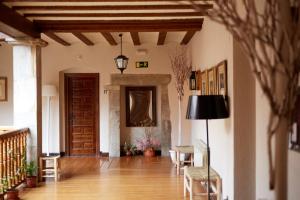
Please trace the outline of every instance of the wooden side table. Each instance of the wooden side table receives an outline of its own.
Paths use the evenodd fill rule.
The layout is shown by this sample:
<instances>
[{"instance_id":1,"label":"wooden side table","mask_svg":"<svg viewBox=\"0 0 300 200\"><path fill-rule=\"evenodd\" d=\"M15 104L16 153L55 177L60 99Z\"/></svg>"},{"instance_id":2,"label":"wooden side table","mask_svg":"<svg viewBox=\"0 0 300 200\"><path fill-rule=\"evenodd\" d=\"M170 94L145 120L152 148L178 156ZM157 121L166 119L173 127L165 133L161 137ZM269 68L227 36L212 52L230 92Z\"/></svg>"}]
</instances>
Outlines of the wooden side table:
<instances>
[{"instance_id":1,"label":"wooden side table","mask_svg":"<svg viewBox=\"0 0 300 200\"><path fill-rule=\"evenodd\" d=\"M190 163L192 167L193 165L194 147L192 146L176 146L174 150L175 150L177 155L176 156L176 163L177 175L180 175L180 163L181 165L180 157L180 153L182 153L187 154L187 153L191 154L191 156L190 161L183 161L183 163Z\"/></svg>"},{"instance_id":2,"label":"wooden side table","mask_svg":"<svg viewBox=\"0 0 300 200\"><path fill-rule=\"evenodd\" d=\"M59 169L60 166L59 161L60 156L50 156L46 157L40 157L39 162L40 162L40 166L39 175L40 181L43 181L43 178L54 178L55 181L58 181Z\"/></svg>"}]
</instances>

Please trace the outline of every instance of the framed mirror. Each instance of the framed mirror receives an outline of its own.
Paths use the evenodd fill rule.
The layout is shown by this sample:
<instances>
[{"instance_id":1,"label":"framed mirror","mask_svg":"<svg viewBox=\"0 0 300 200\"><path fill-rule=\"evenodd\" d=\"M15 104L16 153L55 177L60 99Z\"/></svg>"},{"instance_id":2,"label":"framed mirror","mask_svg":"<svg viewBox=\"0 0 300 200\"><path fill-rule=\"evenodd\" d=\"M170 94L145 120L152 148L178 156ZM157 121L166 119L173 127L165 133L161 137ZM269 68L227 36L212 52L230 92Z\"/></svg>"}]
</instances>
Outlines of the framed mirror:
<instances>
[{"instance_id":1,"label":"framed mirror","mask_svg":"<svg viewBox=\"0 0 300 200\"><path fill-rule=\"evenodd\" d=\"M126 109L126 126L129 127L143 127L156 126L157 122L156 111L156 87L154 86L146 86L144 87L125 87Z\"/></svg>"}]
</instances>

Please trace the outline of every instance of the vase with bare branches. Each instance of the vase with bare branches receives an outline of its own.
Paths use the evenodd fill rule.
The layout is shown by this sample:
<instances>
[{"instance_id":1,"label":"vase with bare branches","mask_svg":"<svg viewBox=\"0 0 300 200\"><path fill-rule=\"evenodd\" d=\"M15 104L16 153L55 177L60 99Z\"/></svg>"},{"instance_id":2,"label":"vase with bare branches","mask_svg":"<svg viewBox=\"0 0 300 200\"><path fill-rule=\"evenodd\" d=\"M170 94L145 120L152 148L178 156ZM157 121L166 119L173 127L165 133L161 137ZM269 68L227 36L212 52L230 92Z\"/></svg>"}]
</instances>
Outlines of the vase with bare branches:
<instances>
[{"instance_id":1,"label":"vase with bare branches","mask_svg":"<svg viewBox=\"0 0 300 200\"><path fill-rule=\"evenodd\" d=\"M187 55L187 51L186 47L177 47L174 52L170 56L171 65L174 76L175 82L175 86L177 91L178 97L178 145L181 145L182 135L182 129L181 124L182 126L181 113L181 106L182 98L184 95L184 84L186 80L187 80L191 73L192 69L190 62Z\"/></svg>"},{"instance_id":2,"label":"vase with bare branches","mask_svg":"<svg viewBox=\"0 0 300 200\"><path fill-rule=\"evenodd\" d=\"M240 1L232 0L214 0L214 8L206 12L209 19L224 25L227 29L240 44L250 62L253 74L255 77L268 101L270 108L270 112L269 123L267 132L268 138L269 174L270 172L270 190L275 189L275 195L277 200L287 200L287 164L288 142L288 135L292 122L292 114L294 109L297 93L300 64L300 0L244 0ZM196 4L196 1L190 1L196 10L202 11L202 8ZM275 150L275 161L273 161L273 147ZM272 145L272 139L276 139L274 147ZM203 2L204 5L209 2Z\"/></svg>"}]
</instances>

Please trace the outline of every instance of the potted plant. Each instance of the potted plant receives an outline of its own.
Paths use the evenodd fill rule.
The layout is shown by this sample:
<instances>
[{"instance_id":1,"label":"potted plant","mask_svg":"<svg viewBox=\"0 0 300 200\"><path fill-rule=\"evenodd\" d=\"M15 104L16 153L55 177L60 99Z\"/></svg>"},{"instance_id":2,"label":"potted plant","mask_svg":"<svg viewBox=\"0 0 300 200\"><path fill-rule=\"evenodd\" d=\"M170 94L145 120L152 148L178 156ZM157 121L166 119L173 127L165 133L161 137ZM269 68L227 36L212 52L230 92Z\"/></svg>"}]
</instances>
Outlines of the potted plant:
<instances>
[{"instance_id":1,"label":"potted plant","mask_svg":"<svg viewBox=\"0 0 300 200\"><path fill-rule=\"evenodd\" d=\"M34 161L30 161L29 164L27 162L26 167L26 173L27 175L26 179L26 183L27 187L31 188L36 187L37 183L37 175L36 177L37 170L37 166L35 162Z\"/></svg>"},{"instance_id":2,"label":"potted plant","mask_svg":"<svg viewBox=\"0 0 300 200\"><path fill-rule=\"evenodd\" d=\"M126 156L131 156L136 154L137 148L135 145L132 145L125 142L124 146L123 147L124 153L125 151Z\"/></svg>"},{"instance_id":3,"label":"potted plant","mask_svg":"<svg viewBox=\"0 0 300 200\"><path fill-rule=\"evenodd\" d=\"M155 156L155 150L159 148L160 146L160 142L159 140L155 138L151 132L150 128L146 128L144 137L137 139L137 149L143 151L145 157L151 157Z\"/></svg>"},{"instance_id":4,"label":"potted plant","mask_svg":"<svg viewBox=\"0 0 300 200\"><path fill-rule=\"evenodd\" d=\"M6 197L7 195L6 199L9 200L19 200L19 196L18 198L19 193L17 189L13 188L8 189L8 181L9 177L6 178L5 176L3 179L2 177L1 183L2 181L3 192L6 192Z\"/></svg>"}]
</instances>

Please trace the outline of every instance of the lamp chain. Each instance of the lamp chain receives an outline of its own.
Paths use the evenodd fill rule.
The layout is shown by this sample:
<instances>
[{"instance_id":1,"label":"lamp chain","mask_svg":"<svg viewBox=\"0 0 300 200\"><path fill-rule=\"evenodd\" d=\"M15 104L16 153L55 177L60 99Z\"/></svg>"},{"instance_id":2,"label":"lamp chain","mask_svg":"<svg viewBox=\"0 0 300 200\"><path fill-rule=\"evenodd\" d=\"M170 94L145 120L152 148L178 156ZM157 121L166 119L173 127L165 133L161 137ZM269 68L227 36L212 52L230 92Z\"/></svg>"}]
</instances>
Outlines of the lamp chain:
<instances>
[{"instance_id":1,"label":"lamp chain","mask_svg":"<svg viewBox=\"0 0 300 200\"><path fill-rule=\"evenodd\" d=\"M119 35L121 39L121 56L122 54L122 34L119 34Z\"/></svg>"}]
</instances>

